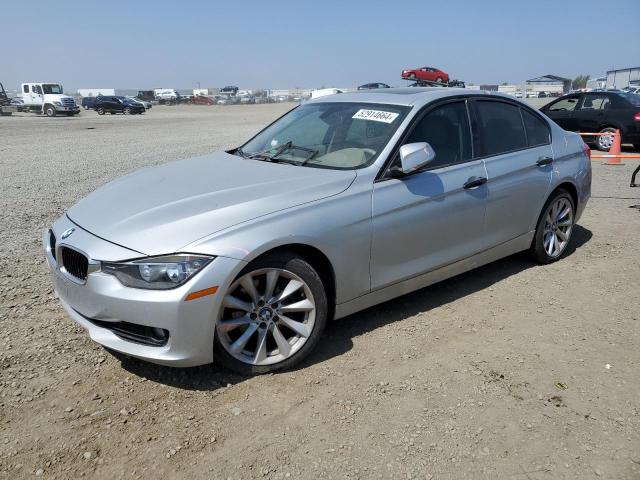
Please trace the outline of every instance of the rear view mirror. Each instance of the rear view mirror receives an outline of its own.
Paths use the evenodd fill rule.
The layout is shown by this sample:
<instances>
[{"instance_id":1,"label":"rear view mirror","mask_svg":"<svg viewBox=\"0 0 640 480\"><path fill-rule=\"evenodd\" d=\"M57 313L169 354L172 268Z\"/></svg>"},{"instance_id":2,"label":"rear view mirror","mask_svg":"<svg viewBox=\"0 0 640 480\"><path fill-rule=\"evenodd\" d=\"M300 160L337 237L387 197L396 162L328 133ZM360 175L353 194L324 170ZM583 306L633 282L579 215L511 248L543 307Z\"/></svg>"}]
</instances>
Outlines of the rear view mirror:
<instances>
[{"instance_id":1,"label":"rear view mirror","mask_svg":"<svg viewBox=\"0 0 640 480\"><path fill-rule=\"evenodd\" d=\"M435 158L435 152L428 142L416 142L418 143L405 144L400 149L400 160L402 173L406 175L418 170L428 164Z\"/></svg>"}]
</instances>

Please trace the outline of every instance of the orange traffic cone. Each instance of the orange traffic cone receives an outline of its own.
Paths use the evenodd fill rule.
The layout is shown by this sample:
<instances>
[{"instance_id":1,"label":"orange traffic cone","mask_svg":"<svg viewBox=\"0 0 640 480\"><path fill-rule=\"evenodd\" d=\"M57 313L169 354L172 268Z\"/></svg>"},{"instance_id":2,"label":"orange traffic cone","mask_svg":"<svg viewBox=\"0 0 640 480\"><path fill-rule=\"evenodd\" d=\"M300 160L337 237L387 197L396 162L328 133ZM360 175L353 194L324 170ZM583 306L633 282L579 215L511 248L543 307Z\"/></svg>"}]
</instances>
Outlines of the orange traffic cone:
<instances>
[{"instance_id":1,"label":"orange traffic cone","mask_svg":"<svg viewBox=\"0 0 640 480\"><path fill-rule=\"evenodd\" d=\"M606 165L624 165L621 161L621 137L620 130L616 130L613 136L614 137L612 145L609 150L608 154L604 155L607 159L604 163Z\"/></svg>"}]
</instances>

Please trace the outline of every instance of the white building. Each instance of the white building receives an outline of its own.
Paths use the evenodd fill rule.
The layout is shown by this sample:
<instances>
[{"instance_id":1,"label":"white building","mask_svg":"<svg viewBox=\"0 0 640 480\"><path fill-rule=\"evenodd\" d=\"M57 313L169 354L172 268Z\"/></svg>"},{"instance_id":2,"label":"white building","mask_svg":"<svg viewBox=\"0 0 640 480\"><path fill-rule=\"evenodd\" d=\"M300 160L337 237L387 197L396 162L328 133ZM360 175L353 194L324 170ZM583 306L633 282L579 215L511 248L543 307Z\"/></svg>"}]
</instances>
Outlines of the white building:
<instances>
[{"instance_id":1,"label":"white building","mask_svg":"<svg viewBox=\"0 0 640 480\"><path fill-rule=\"evenodd\" d=\"M640 86L640 67L629 68L607 71L606 88L614 88L621 89L630 86Z\"/></svg>"}]
</instances>

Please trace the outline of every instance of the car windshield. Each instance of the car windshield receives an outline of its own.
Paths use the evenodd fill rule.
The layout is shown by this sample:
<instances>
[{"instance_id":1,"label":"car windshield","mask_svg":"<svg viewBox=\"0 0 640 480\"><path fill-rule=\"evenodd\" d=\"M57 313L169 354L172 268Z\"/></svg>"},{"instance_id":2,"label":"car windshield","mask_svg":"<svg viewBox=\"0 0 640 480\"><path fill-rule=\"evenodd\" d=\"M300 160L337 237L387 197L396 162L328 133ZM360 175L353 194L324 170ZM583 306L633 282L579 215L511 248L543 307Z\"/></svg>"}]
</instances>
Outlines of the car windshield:
<instances>
[{"instance_id":1,"label":"car windshield","mask_svg":"<svg viewBox=\"0 0 640 480\"><path fill-rule=\"evenodd\" d=\"M622 92L617 94L619 95L628 101L634 106L636 107L640 106L640 95L632 93Z\"/></svg>"},{"instance_id":2,"label":"car windshield","mask_svg":"<svg viewBox=\"0 0 640 480\"><path fill-rule=\"evenodd\" d=\"M63 89L61 85L55 84L44 84L42 85L44 94L63 94Z\"/></svg>"},{"instance_id":3,"label":"car windshield","mask_svg":"<svg viewBox=\"0 0 640 480\"><path fill-rule=\"evenodd\" d=\"M409 107L381 104L350 103L327 103L307 103L291 111L261 132L237 151L238 155L264 160L324 168L341 169L361 168L372 163L397 129L408 111Z\"/></svg>"}]
</instances>

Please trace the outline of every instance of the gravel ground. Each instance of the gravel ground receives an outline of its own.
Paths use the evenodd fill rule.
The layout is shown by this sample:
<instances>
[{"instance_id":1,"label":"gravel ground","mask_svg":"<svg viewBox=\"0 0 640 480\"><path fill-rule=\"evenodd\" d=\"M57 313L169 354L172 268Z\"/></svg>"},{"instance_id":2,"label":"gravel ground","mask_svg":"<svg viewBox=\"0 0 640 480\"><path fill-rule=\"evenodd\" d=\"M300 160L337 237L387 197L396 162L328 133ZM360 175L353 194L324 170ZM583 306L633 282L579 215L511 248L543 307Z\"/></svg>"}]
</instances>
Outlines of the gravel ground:
<instances>
[{"instance_id":1,"label":"gravel ground","mask_svg":"<svg viewBox=\"0 0 640 480\"><path fill-rule=\"evenodd\" d=\"M283 104L225 107L156 107L144 116L104 116L84 111L79 117L49 119L27 114L0 118L0 267L4 274L0 282L0 474L2 478L232 478L382 478L457 479L640 478L640 302L637 291L640 280L640 210L628 207L640 204L640 190L627 187L634 160L619 168L594 164L593 198L577 228L567 258L542 268L517 255L331 324L315 353L296 371L246 379L212 366L174 370L112 355L90 340L65 314L54 298L40 244L41 231L74 202L104 182L135 169L235 145L292 106Z\"/></svg>"}]
</instances>

